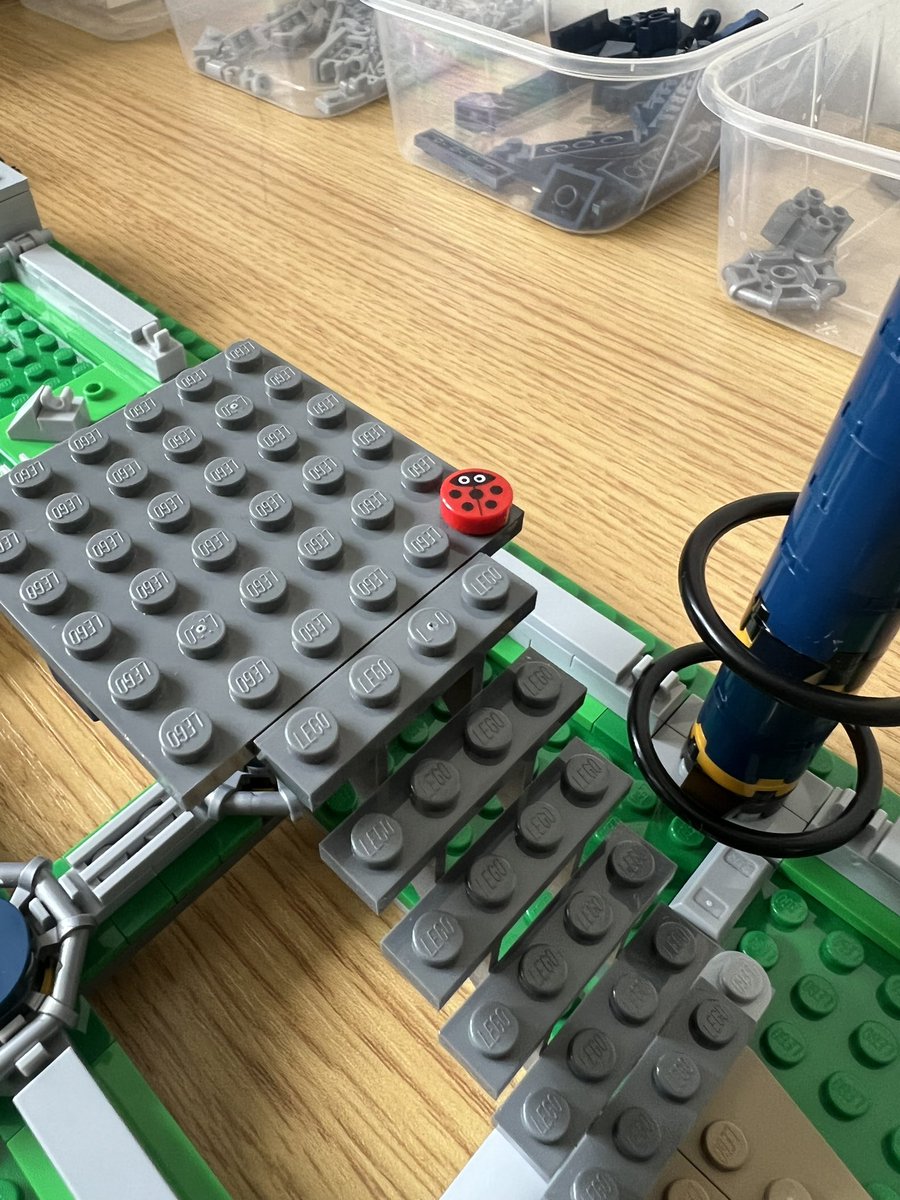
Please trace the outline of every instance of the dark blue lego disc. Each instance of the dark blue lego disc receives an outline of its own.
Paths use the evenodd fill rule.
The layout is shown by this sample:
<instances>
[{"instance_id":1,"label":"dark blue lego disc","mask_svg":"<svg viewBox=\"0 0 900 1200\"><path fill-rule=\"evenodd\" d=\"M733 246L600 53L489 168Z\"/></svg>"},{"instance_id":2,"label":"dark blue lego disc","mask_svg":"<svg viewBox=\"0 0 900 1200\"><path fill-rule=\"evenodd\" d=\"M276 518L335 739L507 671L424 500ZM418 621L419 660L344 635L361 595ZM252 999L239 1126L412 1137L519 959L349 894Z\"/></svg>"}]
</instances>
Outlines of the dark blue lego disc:
<instances>
[{"instance_id":1,"label":"dark blue lego disc","mask_svg":"<svg viewBox=\"0 0 900 1200\"><path fill-rule=\"evenodd\" d=\"M25 919L20 911L4 898L0 897L0 1019L9 1013L24 997L28 990L32 955L31 939Z\"/></svg>"}]
</instances>

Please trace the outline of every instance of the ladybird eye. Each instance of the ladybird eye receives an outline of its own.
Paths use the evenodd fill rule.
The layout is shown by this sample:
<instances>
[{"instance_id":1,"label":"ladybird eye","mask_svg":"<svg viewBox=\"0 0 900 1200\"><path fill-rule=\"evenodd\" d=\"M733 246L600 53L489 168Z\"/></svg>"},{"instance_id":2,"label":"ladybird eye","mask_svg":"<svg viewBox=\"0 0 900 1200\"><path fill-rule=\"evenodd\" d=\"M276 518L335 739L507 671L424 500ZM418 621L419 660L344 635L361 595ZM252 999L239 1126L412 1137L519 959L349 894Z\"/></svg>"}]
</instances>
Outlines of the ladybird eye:
<instances>
[{"instance_id":1,"label":"ladybird eye","mask_svg":"<svg viewBox=\"0 0 900 1200\"><path fill-rule=\"evenodd\" d=\"M487 477L483 473L479 473L474 475L474 481L477 485L486 482Z\"/></svg>"},{"instance_id":2,"label":"ladybird eye","mask_svg":"<svg viewBox=\"0 0 900 1200\"><path fill-rule=\"evenodd\" d=\"M457 477L458 484L465 486L469 485L471 481L470 477L464 474Z\"/></svg>"}]
</instances>

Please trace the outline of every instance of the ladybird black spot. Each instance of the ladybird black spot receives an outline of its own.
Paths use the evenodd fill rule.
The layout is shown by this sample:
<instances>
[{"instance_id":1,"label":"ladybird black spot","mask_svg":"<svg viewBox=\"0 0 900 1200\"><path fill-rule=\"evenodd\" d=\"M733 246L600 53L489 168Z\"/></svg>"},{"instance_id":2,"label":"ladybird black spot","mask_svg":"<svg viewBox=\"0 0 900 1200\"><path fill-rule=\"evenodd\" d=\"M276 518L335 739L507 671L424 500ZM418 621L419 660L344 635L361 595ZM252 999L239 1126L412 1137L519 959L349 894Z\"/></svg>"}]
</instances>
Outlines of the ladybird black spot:
<instances>
[{"instance_id":1,"label":"ladybird black spot","mask_svg":"<svg viewBox=\"0 0 900 1200\"><path fill-rule=\"evenodd\" d=\"M495 509L497 506L497 502L493 500L487 500L485 503L485 507L488 509Z\"/></svg>"},{"instance_id":2,"label":"ladybird black spot","mask_svg":"<svg viewBox=\"0 0 900 1200\"><path fill-rule=\"evenodd\" d=\"M491 495L501 495L503 491L502 487L495 485L490 488Z\"/></svg>"},{"instance_id":3,"label":"ladybird black spot","mask_svg":"<svg viewBox=\"0 0 900 1200\"><path fill-rule=\"evenodd\" d=\"M462 494L458 489L452 489L449 494L451 499L455 500L460 498Z\"/></svg>"},{"instance_id":4,"label":"ladybird black spot","mask_svg":"<svg viewBox=\"0 0 900 1200\"><path fill-rule=\"evenodd\" d=\"M463 510L468 512L473 510L475 506L471 502L465 501L461 506Z\"/></svg>"},{"instance_id":5,"label":"ladybird black spot","mask_svg":"<svg viewBox=\"0 0 900 1200\"><path fill-rule=\"evenodd\" d=\"M483 496L483 492L480 488L472 487L469 494L472 500L480 500Z\"/></svg>"}]
</instances>

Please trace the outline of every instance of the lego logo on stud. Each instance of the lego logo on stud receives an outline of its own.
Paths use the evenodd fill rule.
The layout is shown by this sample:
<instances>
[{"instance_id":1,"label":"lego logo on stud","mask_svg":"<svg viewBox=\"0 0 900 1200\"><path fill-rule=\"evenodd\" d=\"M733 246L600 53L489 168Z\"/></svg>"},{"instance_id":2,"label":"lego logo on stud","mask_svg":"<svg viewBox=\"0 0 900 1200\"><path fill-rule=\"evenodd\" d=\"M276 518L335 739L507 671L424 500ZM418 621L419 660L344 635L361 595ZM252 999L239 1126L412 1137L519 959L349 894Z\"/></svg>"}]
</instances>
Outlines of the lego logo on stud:
<instances>
[{"instance_id":1,"label":"lego logo on stud","mask_svg":"<svg viewBox=\"0 0 900 1200\"><path fill-rule=\"evenodd\" d=\"M268 490L258 494L250 501L249 510L251 523L257 528L263 531L272 532L278 531L288 525L293 515L293 504L291 500L278 490Z\"/></svg>"},{"instance_id":2,"label":"lego logo on stud","mask_svg":"<svg viewBox=\"0 0 900 1200\"><path fill-rule=\"evenodd\" d=\"M608 871L611 879L629 888L636 888L648 882L655 874L656 865L653 855L648 846L643 841L627 840L616 844L611 851L608 864Z\"/></svg>"},{"instance_id":3,"label":"lego logo on stud","mask_svg":"<svg viewBox=\"0 0 900 1200\"><path fill-rule=\"evenodd\" d=\"M164 410L155 398L148 395L129 404L123 411L123 416L128 427L135 432L147 432L157 428L164 418Z\"/></svg>"},{"instance_id":4,"label":"lego logo on stud","mask_svg":"<svg viewBox=\"0 0 900 1200\"><path fill-rule=\"evenodd\" d=\"M86 544L85 550L89 563L94 569L105 572L116 572L125 567L133 556L133 546L131 538L127 533L114 528L100 531L92 536Z\"/></svg>"},{"instance_id":5,"label":"lego logo on stud","mask_svg":"<svg viewBox=\"0 0 900 1200\"><path fill-rule=\"evenodd\" d=\"M658 1009L659 997L658 992L650 980L634 972L626 972L614 985L610 994L610 1007L620 1021L629 1025L641 1025L650 1019Z\"/></svg>"},{"instance_id":6,"label":"lego logo on stud","mask_svg":"<svg viewBox=\"0 0 900 1200\"><path fill-rule=\"evenodd\" d=\"M143 708L150 704L158 692L161 682L161 677L157 664L145 658L134 657L125 660L117 665L108 677L108 690L113 701L121 707L131 710Z\"/></svg>"},{"instance_id":7,"label":"lego logo on stud","mask_svg":"<svg viewBox=\"0 0 900 1200\"><path fill-rule=\"evenodd\" d=\"M192 514L192 510L190 502L178 492L170 491L159 494L148 503L147 513L149 521L152 527L159 532L168 533L175 533L186 527Z\"/></svg>"},{"instance_id":8,"label":"lego logo on stud","mask_svg":"<svg viewBox=\"0 0 900 1200\"><path fill-rule=\"evenodd\" d=\"M520 959L518 970L518 979L523 991L534 999L540 1000L552 998L562 991L568 975L568 965L564 957L553 947L547 944L537 944L528 948Z\"/></svg>"},{"instance_id":9,"label":"lego logo on stud","mask_svg":"<svg viewBox=\"0 0 900 1200\"><path fill-rule=\"evenodd\" d=\"M291 458L297 453L300 443L297 433L282 422L268 425L261 430L257 436L257 443L260 455L265 459L272 462L285 461Z\"/></svg>"},{"instance_id":10,"label":"lego logo on stud","mask_svg":"<svg viewBox=\"0 0 900 1200\"><path fill-rule=\"evenodd\" d=\"M653 948L656 955L668 966L673 969L682 969L692 962L696 953L696 938L692 931L676 921L663 921L656 929L653 936Z\"/></svg>"},{"instance_id":11,"label":"lego logo on stud","mask_svg":"<svg viewBox=\"0 0 900 1200\"><path fill-rule=\"evenodd\" d=\"M101 461L109 451L110 443L108 436L105 431L93 426L72 434L68 440L67 446L74 461L88 465Z\"/></svg>"},{"instance_id":12,"label":"lego logo on stud","mask_svg":"<svg viewBox=\"0 0 900 1200\"><path fill-rule=\"evenodd\" d=\"M179 624L176 633L176 639L180 651L189 657L199 659L211 658L222 649L226 637L227 627L221 616L208 610L200 610L191 613L184 617Z\"/></svg>"},{"instance_id":13,"label":"lego logo on stud","mask_svg":"<svg viewBox=\"0 0 900 1200\"><path fill-rule=\"evenodd\" d=\"M324 571L334 568L341 560L343 552L343 542L339 535L324 526L314 526L300 535L297 546L299 561L314 570Z\"/></svg>"},{"instance_id":14,"label":"lego logo on stud","mask_svg":"<svg viewBox=\"0 0 900 1200\"><path fill-rule=\"evenodd\" d=\"M105 614L94 611L88 611L77 615L67 622L62 631L61 640L67 652L74 658L84 661L99 658L109 647L112 640L112 624Z\"/></svg>"},{"instance_id":15,"label":"lego logo on stud","mask_svg":"<svg viewBox=\"0 0 900 1200\"><path fill-rule=\"evenodd\" d=\"M214 379L201 365L180 373L175 380L175 384L178 394L182 399L191 401L204 399L210 395L214 386Z\"/></svg>"},{"instance_id":16,"label":"lego logo on stud","mask_svg":"<svg viewBox=\"0 0 900 1200\"><path fill-rule=\"evenodd\" d=\"M110 466L106 474L106 478L109 489L113 494L123 497L131 497L140 493L146 485L149 478L149 473L147 467L134 458L130 457L118 461Z\"/></svg>"},{"instance_id":17,"label":"lego logo on stud","mask_svg":"<svg viewBox=\"0 0 900 1200\"><path fill-rule=\"evenodd\" d=\"M547 854L556 849L562 839L564 824L558 809L545 798L528 804L520 813L516 827L516 838L518 846L527 853L538 855Z\"/></svg>"},{"instance_id":18,"label":"lego logo on stud","mask_svg":"<svg viewBox=\"0 0 900 1200\"><path fill-rule=\"evenodd\" d=\"M332 392L325 392L312 397L307 404L307 415L311 425L318 428L334 428L343 424L346 418L346 404L344 400Z\"/></svg>"},{"instance_id":19,"label":"lego logo on stud","mask_svg":"<svg viewBox=\"0 0 900 1200\"><path fill-rule=\"evenodd\" d=\"M436 968L448 967L455 962L462 948L464 939L461 927L458 921L452 914L438 910L432 913L425 913L415 921L411 937L413 950L419 959Z\"/></svg>"},{"instance_id":20,"label":"lego logo on stud","mask_svg":"<svg viewBox=\"0 0 900 1200\"><path fill-rule=\"evenodd\" d=\"M354 572L349 581L350 598L355 605L367 611L379 611L387 609L394 604L397 594L397 579L391 571L376 565L365 565Z\"/></svg>"},{"instance_id":21,"label":"lego logo on stud","mask_svg":"<svg viewBox=\"0 0 900 1200\"><path fill-rule=\"evenodd\" d=\"M522 1108L522 1120L530 1135L543 1144L554 1144L562 1138L569 1128L571 1117L570 1107L564 1096L554 1088L546 1087L532 1091L526 1098Z\"/></svg>"},{"instance_id":22,"label":"lego logo on stud","mask_svg":"<svg viewBox=\"0 0 900 1200\"><path fill-rule=\"evenodd\" d=\"M360 425L353 431L351 439L355 455L365 459L374 460L384 458L390 455L393 444L394 436L392 431L384 427L380 422L372 421Z\"/></svg>"},{"instance_id":23,"label":"lego logo on stud","mask_svg":"<svg viewBox=\"0 0 900 1200\"><path fill-rule=\"evenodd\" d=\"M295 618L291 630L292 643L297 652L309 657L324 657L336 650L340 642L341 626L339 620L323 609L307 609Z\"/></svg>"},{"instance_id":24,"label":"lego logo on stud","mask_svg":"<svg viewBox=\"0 0 900 1200\"><path fill-rule=\"evenodd\" d=\"M137 611L149 614L157 614L167 611L176 601L178 590L177 582L171 574L160 568L150 568L134 577L129 586L129 596L132 604Z\"/></svg>"},{"instance_id":25,"label":"lego logo on stud","mask_svg":"<svg viewBox=\"0 0 900 1200\"><path fill-rule=\"evenodd\" d=\"M465 748L474 758L490 761L500 760L508 751L513 741L513 727L508 717L502 710L492 707L485 707L477 710L467 719L463 734Z\"/></svg>"},{"instance_id":26,"label":"lego logo on stud","mask_svg":"<svg viewBox=\"0 0 900 1200\"><path fill-rule=\"evenodd\" d=\"M250 339L246 339L232 344L225 349L224 354L229 370L243 373L251 371L259 367L262 360L262 350L258 343Z\"/></svg>"},{"instance_id":27,"label":"lego logo on stud","mask_svg":"<svg viewBox=\"0 0 900 1200\"><path fill-rule=\"evenodd\" d=\"M192 542L192 555L195 565L206 571L220 571L226 569L236 559L238 544L233 535L220 528L211 528L197 535Z\"/></svg>"},{"instance_id":28,"label":"lego logo on stud","mask_svg":"<svg viewBox=\"0 0 900 1200\"><path fill-rule=\"evenodd\" d=\"M519 1023L512 1011L503 1003L482 1003L473 1013L470 1019L468 1033L471 1044L489 1059L500 1059L507 1056L514 1048L519 1032Z\"/></svg>"},{"instance_id":29,"label":"lego logo on stud","mask_svg":"<svg viewBox=\"0 0 900 1200\"><path fill-rule=\"evenodd\" d=\"M527 707L538 710L550 709L558 700L562 685L560 673L550 663L535 661L527 661L516 668L515 698Z\"/></svg>"},{"instance_id":30,"label":"lego logo on stud","mask_svg":"<svg viewBox=\"0 0 900 1200\"><path fill-rule=\"evenodd\" d=\"M313 707L307 707L299 710L291 716L286 726L284 735L287 746L301 761L312 764L325 761L333 756L339 744L339 726L333 715L327 710Z\"/></svg>"},{"instance_id":31,"label":"lego logo on stud","mask_svg":"<svg viewBox=\"0 0 900 1200\"><path fill-rule=\"evenodd\" d=\"M426 568L437 567L444 563L449 555L450 543L446 533L429 524L420 524L412 527L404 534L403 547L404 556L411 565Z\"/></svg>"},{"instance_id":32,"label":"lego logo on stud","mask_svg":"<svg viewBox=\"0 0 900 1200\"><path fill-rule=\"evenodd\" d=\"M229 672L228 679L229 694L235 703L245 708L258 708L270 703L277 693L280 681L279 671L275 665L264 657L252 656L241 660L233 666Z\"/></svg>"},{"instance_id":33,"label":"lego logo on stud","mask_svg":"<svg viewBox=\"0 0 900 1200\"><path fill-rule=\"evenodd\" d=\"M665 1098L677 1103L683 1103L692 1098L701 1086L701 1074L696 1062L686 1053L667 1052L660 1056L653 1068L653 1083L659 1093Z\"/></svg>"},{"instance_id":34,"label":"lego logo on stud","mask_svg":"<svg viewBox=\"0 0 900 1200\"><path fill-rule=\"evenodd\" d=\"M504 907L511 899L515 892L517 881L516 875L508 859L496 853L490 853L479 857L470 865L466 879L467 894L472 903L478 907L490 910Z\"/></svg>"},{"instance_id":35,"label":"lego logo on stud","mask_svg":"<svg viewBox=\"0 0 900 1200\"><path fill-rule=\"evenodd\" d=\"M589 1028L578 1032L570 1041L567 1052L567 1060L570 1070L577 1078L590 1083L601 1081L609 1076L616 1064L617 1056L614 1043L606 1033L596 1028Z\"/></svg>"},{"instance_id":36,"label":"lego logo on stud","mask_svg":"<svg viewBox=\"0 0 900 1200\"><path fill-rule=\"evenodd\" d=\"M181 425L171 429L164 434L161 444L166 457L173 461L183 463L195 460L203 450L204 444L204 438L195 429L187 425Z\"/></svg>"},{"instance_id":37,"label":"lego logo on stud","mask_svg":"<svg viewBox=\"0 0 900 1200\"><path fill-rule=\"evenodd\" d=\"M360 528L372 530L384 528L393 518L395 506L391 497L378 488L369 488L356 493L351 500L351 514L353 522Z\"/></svg>"},{"instance_id":38,"label":"lego logo on stud","mask_svg":"<svg viewBox=\"0 0 900 1200\"><path fill-rule=\"evenodd\" d=\"M375 869L391 867L398 861L403 849L403 832L401 826L390 816L380 813L370 813L355 823L351 832L351 850L356 859Z\"/></svg>"},{"instance_id":39,"label":"lego logo on stud","mask_svg":"<svg viewBox=\"0 0 900 1200\"><path fill-rule=\"evenodd\" d=\"M454 807L461 793L462 784L459 772L453 763L440 759L431 758L423 761L417 766L410 781L410 796L414 807L420 812L426 815L435 815L447 812Z\"/></svg>"},{"instance_id":40,"label":"lego logo on stud","mask_svg":"<svg viewBox=\"0 0 900 1200\"><path fill-rule=\"evenodd\" d=\"M271 612L281 607L287 599L288 585L286 577L274 568L258 567L245 574L240 581L239 592L242 603L248 610L259 613Z\"/></svg>"},{"instance_id":41,"label":"lego logo on stud","mask_svg":"<svg viewBox=\"0 0 900 1200\"><path fill-rule=\"evenodd\" d=\"M579 1173L572 1186L572 1200L620 1200L621 1194L617 1183L612 1175L599 1168L590 1168Z\"/></svg>"},{"instance_id":42,"label":"lego logo on stud","mask_svg":"<svg viewBox=\"0 0 900 1200\"><path fill-rule=\"evenodd\" d=\"M302 469L302 478L307 489L312 493L323 495L335 493L341 489L344 483L345 473L343 465L330 455L319 455L311 458L304 463Z\"/></svg>"},{"instance_id":43,"label":"lego logo on stud","mask_svg":"<svg viewBox=\"0 0 900 1200\"><path fill-rule=\"evenodd\" d=\"M662 1141L662 1132L657 1122L645 1109L635 1106L624 1110L617 1119L613 1131L613 1140L616 1148L624 1157L637 1162L647 1161L655 1155Z\"/></svg>"},{"instance_id":44,"label":"lego logo on stud","mask_svg":"<svg viewBox=\"0 0 900 1200\"><path fill-rule=\"evenodd\" d=\"M691 1032L699 1044L711 1049L718 1049L730 1044L738 1030L733 1008L727 1007L727 1001L715 999L704 999L697 1005L690 1019Z\"/></svg>"},{"instance_id":45,"label":"lego logo on stud","mask_svg":"<svg viewBox=\"0 0 900 1200\"><path fill-rule=\"evenodd\" d=\"M239 493L246 484L247 476L246 467L230 456L217 458L209 463L204 470L204 481L208 490L214 495L223 496L230 496Z\"/></svg>"},{"instance_id":46,"label":"lego logo on stud","mask_svg":"<svg viewBox=\"0 0 900 1200\"><path fill-rule=\"evenodd\" d=\"M14 530L0 530L0 574L17 570L26 561L29 551L29 546L26 538Z\"/></svg>"},{"instance_id":47,"label":"lego logo on stud","mask_svg":"<svg viewBox=\"0 0 900 1200\"><path fill-rule=\"evenodd\" d=\"M198 761L206 755L212 743L214 728L210 719L202 710L184 707L171 713L162 721L159 730L159 739L162 751L169 758L178 763L187 764Z\"/></svg>"},{"instance_id":48,"label":"lego logo on stud","mask_svg":"<svg viewBox=\"0 0 900 1200\"><path fill-rule=\"evenodd\" d=\"M573 940L586 944L600 942L612 923L613 913L610 905L602 893L591 889L584 889L575 893L569 900L566 906L564 920L566 931Z\"/></svg>"},{"instance_id":49,"label":"lego logo on stud","mask_svg":"<svg viewBox=\"0 0 900 1200\"><path fill-rule=\"evenodd\" d=\"M233 431L245 428L252 422L255 410L253 403L247 396L235 394L224 397L217 402L214 411L218 423L222 428Z\"/></svg>"},{"instance_id":50,"label":"lego logo on stud","mask_svg":"<svg viewBox=\"0 0 900 1200\"><path fill-rule=\"evenodd\" d=\"M20 586L19 595L24 607L30 612L43 615L55 612L65 603L68 595L68 581L62 573L52 569L42 569L27 576Z\"/></svg>"},{"instance_id":51,"label":"lego logo on stud","mask_svg":"<svg viewBox=\"0 0 900 1200\"><path fill-rule=\"evenodd\" d=\"M476 609L492 610L503 606L507 601L509 593L509 576L499 567L490 561L474 563L463 571L461 585L463 600Z\"/></svg>"},{"instance_id":52,"label":"lego logo on stud","mask_svg":"<svg viewBox=\"0 0 900 1200\"><path fill-rule=\"evenodd\" d=\"M414 492L431 492L437 489L443 477L443 466L430 454L422 452L409 455L401 464L401 481L404 487Z\"/></svg>"},{"instance_id":53,"label":"lego logo on stud","mask_svg":"<svg viewBox=\"0 0 900 1200\"><path fill-rule=\"evenodd\" d=\"M385 707L394 703L400 694L401 684L401 676L398 668L390 659L376 655L366 655L355 660L350 667L348 680L351 696L367 707Z\"/></svg>"},{"instance_id":54,"label":"lego logo on stud","mask_svg":"<svg viewBox=\"0 0 900 1200\"><path fill-rule=\"evenodd\" d=\"M298 395L303 387L304 378L301 372L287 364L279 364L265 373L264 382L268 395L274 399L290 399Z\"/></svg>"},{"instance_id":55,"label":"lego logo on stud","mask_svg":"<svg viewBox=\"0 0 900 1200\"><path fill-rule=\"evenodd\" d=\"M457 623L451 614L442 609L434 608L419 609L411 615L407 624L407 638L410 648L427 657L442 657L451 653L457 641Z\"/></svg>"},{"instance_id":56,"label":"lego logo on stud","mask_svg":"<svg viewBox=\"0 0 900 1200\"><path fill-rule=\"evenodd\" d=\"M46 507L45 514L48 524L58 533L71 533L79 531L86 526L91 516L91 506L88 500L80 494L75 492L67 492L50 501Z\"/></svg>"},{"instance_id":57,"label":"lego logo on stud","mask_svg":"<svg viewBox=\"0 0 900 1200\"><path fill-rule=\"evenodd\" d=\"M13 469L8 476L11 488L15 494L23 498L32 498L40 495L48 489L53 478L53 472L42 459L38 458L21 464Z\"/></svg>"},{"instance_id":58,"label":"lego logo on stud","mask_svg":"<svg viewBox=\"0 0 900 1200\"><path fill-rule=\"evenodd\" d=\"M609 772L605 761L595 754L585 754L574 755L566 764L562 781L564 794L570 802L580 805L593 805L602 800L606 793L609 783Z\"/></svg>"}]
</instances>

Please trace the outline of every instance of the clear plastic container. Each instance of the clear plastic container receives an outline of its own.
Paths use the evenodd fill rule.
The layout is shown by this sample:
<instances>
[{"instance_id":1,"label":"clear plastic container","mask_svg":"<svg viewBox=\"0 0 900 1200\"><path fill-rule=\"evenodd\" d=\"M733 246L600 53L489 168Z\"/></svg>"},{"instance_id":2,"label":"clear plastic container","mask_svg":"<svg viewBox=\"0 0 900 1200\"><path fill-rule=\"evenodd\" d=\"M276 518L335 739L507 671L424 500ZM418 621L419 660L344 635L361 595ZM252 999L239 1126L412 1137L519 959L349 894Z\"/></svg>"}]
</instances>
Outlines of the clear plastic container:
<instances>
[{"instance_id":1,"label":"clear plastic container","mask_svg":"<svg viewBox=\"0 0 900 1200\"><path fill-rule=\"evenodd\" d=\"M188 64L204 74L310 118L345 114L386 94L384 66L372 9L360 0L288 0L279 4L269 0L166 0ZM532 30L542 22L533 0L489 0L483 6L491 22L502 28L519 29L522 7L532 11ZM443 9L466 16L481 7L478 0L439 0Z\"/></svg>"},{"instance_id":2,"label":"clear plastic container","mask_svg":"<svg viewBox=\"0 0 900 1200\"><path fill-rule=\"evenodd\" d=\"M71 25L107 40L132 40L151 35L169 27L170 23L164 0L21 0L25 7Z\"/></svg>"},{"instance_id":3,"label":"clear plastic container","mask_svg":"<svg viewBox=\"0 0 900 1200\"><path fill-rule=\"evenodd\" d=\"M379 12L379 28L399 147L406 158L565 230L582 233L604 232L618 227L704 175L717 159L719 123L697 98L700 73L733 44L750 44L763 30L781 22L797 0L770 0L762 5L772 20L700 49L669 57L634 59L591 57L550 48L548 32L596 13L598 0L544 0L540 33L531 39L489 28L479 4L469 21L413 0L367 0ZM751 6L746 0L726 0L718 6L725 25L744 15ZM620 19L641 7L632 0L616 0L607 6L610 19ZM692 25L705 7L701 2L682 5L681 18Z\"/></svg>"},{"instance_id":4,"label":"clear plastic container","mask_svg":"<svg viewBox=\"0 0 900 1200\"><path fill-rule=\"evenodd\" d=\"M748 308L856 353L863 352L900 270L900 5L896 0L823 0L781 30L766 31L744 50L723 55L708 71L701 84L701 98L722 120L719 263L727 293Z\"/></svg>"}]
</instances>

